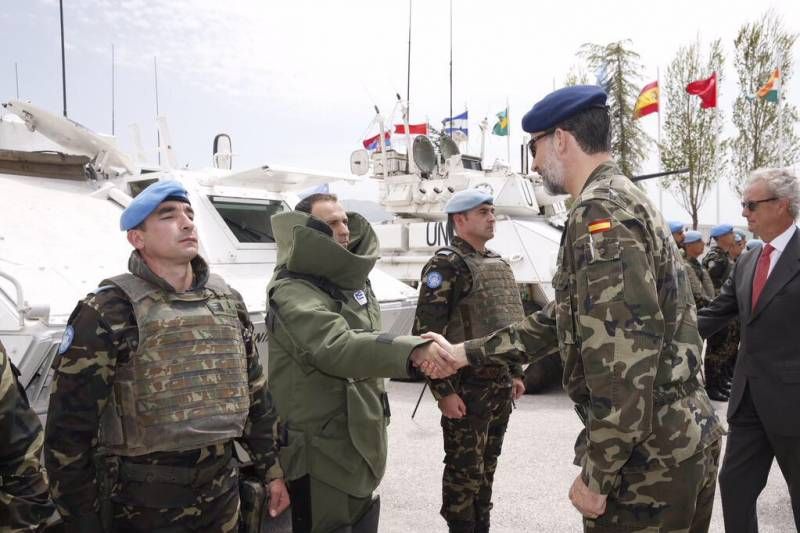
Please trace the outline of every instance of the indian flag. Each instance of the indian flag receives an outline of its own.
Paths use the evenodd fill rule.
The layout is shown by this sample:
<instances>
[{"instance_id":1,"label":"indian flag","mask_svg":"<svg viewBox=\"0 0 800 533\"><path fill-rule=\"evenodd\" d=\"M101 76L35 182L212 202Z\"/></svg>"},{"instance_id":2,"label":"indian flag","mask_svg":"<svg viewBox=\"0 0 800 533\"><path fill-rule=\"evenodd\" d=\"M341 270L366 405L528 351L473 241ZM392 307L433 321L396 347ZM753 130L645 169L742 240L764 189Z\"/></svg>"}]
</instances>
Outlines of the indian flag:
<instances>
[{"instance_id":1,"label":"indian flag","mask_svg":"<svg viewBox=\"0 0 800 533\"><path fill-rule=\"evenodd\" d=\"M779 95L781 88L781 77L779 68L775 68L771 74L767 82L758 90L754 96L774 103L778 102Z\"/></svg>"}]
</instances>

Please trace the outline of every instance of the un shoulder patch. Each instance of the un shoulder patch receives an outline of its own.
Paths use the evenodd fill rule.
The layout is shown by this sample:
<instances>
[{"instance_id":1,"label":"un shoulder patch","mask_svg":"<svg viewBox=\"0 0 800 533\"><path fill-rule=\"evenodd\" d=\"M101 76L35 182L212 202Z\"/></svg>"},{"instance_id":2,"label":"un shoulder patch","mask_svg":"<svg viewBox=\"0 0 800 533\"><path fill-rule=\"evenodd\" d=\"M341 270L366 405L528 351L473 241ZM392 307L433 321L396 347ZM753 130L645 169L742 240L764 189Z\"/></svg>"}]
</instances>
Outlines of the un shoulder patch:
<instances>
[{"instance_id":1,"label":"un shoulder patch","mask_svg":"<svg viewBox=\"0 0 800 533\"><path fill-rule=\"evenodd\" d=\"M427 287L431 289L435 289L441 286L443 279L442 274L436 271L432 271L427 274L426 279L426 283Z\"/></svg>"},{"instance_id":2,"label":"un shoulder patch","mask_svg":"<svg viewBox=\"0 0 800 533\"><path fill-rule=\"evenodd\" d=\"M71 325L67 325L65 330L62 336L61 342L59 346L58 354L60 355L66 352L70 347L73 341L74 337L74 329Z\"/></svg>"}]
</instances>

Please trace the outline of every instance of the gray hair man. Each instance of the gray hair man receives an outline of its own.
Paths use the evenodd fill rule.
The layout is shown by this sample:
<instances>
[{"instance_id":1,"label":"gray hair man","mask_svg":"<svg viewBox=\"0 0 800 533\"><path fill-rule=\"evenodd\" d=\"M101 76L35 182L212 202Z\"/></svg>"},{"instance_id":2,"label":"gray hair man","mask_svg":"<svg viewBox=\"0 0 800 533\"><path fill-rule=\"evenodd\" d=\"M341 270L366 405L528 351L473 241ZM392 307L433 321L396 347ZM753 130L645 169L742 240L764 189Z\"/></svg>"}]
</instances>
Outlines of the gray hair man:
<instances>
[{"instance_id":1,"label":"gray hair man","mask_svg":"<svg viewBox=\"0 0 800 533\"><path fill-rule=\"evenodd\" d=\"M743 252L716 299L698 313L700 334L706 337L723 328L731 321L738 318L741 325L741 338L727 413L730 430L719 478L725 527L728 532L757 532L756 501L766 482L773 460L777 460L789 488L796 528L800 529L800 417L796 408L800 403L800 363L797 347L800 343L800 331L797 327L797 317L800 313L800 236L795 222L800 208L800 185L796 174L788 169L759 169L752 173L745 185L742 202L742 215L747 219L748 229L763 240L764 245Z\"/></svg>"}]
</instances>

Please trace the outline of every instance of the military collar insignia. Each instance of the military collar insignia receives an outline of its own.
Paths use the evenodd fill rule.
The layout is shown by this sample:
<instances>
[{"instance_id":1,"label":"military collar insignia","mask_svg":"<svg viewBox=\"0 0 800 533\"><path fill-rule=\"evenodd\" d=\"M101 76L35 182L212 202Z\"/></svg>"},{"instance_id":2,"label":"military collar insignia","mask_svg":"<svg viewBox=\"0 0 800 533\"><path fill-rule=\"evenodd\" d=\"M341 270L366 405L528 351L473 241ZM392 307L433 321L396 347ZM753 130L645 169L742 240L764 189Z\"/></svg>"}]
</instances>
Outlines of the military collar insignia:
<instances>
[{"instance_id":1,"label":"military collar insignia","mask_svg":"<svg viewBox=\"0 0 800 533\"><path fill-rule=\"evenodd\" d=\"M360 290L353 292L353 296L357 303L362 306L366 305L368 302L367 297L365 291L361 290Z\"/></svg>"}]
</instances>

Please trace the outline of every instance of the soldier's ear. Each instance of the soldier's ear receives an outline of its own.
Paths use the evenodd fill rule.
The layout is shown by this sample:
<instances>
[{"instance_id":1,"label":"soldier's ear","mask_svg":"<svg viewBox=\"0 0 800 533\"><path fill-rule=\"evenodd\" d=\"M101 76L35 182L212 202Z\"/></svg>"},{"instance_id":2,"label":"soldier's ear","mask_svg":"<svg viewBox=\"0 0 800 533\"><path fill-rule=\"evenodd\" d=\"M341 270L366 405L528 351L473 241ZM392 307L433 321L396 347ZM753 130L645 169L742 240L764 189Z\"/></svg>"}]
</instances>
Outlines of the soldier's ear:
<instances>
[{"instance_id":1,"label":"soldier's ear","mask_svg":"<svg viewBox=\"0 0 800 533\"><path fill-rule=\"evenodd\" d=\"M127 240L136 250L140 250L144 248L144 236L142 231L138 229L132 229L127 231Z\"/></svg>"}]
</instances>

